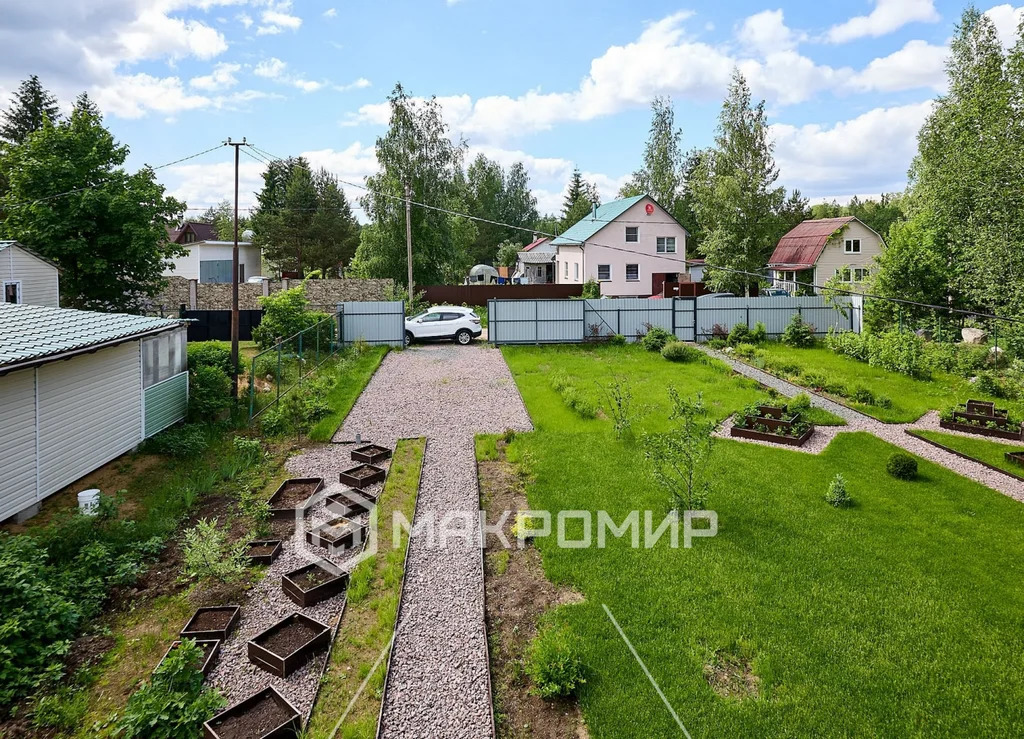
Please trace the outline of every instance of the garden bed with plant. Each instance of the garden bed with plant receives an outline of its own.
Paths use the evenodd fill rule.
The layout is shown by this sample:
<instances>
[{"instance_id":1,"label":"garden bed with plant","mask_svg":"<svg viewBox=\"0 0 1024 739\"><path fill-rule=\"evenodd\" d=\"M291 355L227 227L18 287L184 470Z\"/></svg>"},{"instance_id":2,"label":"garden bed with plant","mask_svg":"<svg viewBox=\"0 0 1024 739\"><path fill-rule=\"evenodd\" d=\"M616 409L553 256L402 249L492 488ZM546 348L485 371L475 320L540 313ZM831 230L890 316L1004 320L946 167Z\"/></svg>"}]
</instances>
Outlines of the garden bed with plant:
<instances>
[{"instance_id":1,"label":"garden bed with plant","mask_svg":"<svg viewBox=\"0 0 1024 739\"><path fill-rule=\"evenodd\" d=\"M802 419L800 412L789 412L788 406L770 406L757 404L749 406L738 413L730 429L730 436L793 446L803 446L814 432L814 427Z\"/></svg>"},{"instance_id":2,"label":"garden bed with plant","mask_svg":"<svg viewBox=\"0 0 1024 739\"><path fill-rule=\"evenodd\" d=\"M279 677L285 678L308 662L316 654L327 649L330 645L332 634L329 627L299 613L293 613L254 637L247 644L247 653L250 662Z\"/></svg>"},{"instance_id":3,"label":"garden bed with plant","mask_svg":"<svg viewBox=\"0 0 1024 739\"><path fill-rule=\"evenodd\" d=\"M1024 423L1011 417L1008 410L996 408L994 402L969 400L962 406L949 408L942 411L940 415L940 426L946 429L992 437L1019 441L1024 439Z\"/></svg>"},{"instance_id":4,"label":"garden bed with plant","mask_svg":"<svg viewBox=\"0 0 1024 739\"><path fill-rule=\"evenodd\" d=\"M1010 444L992 440L974 435L966 436L959 433L950 433L928 429L911 429L907 432L953 453L981 463L1015 477L1024 478L1024 467L1015 461L1015 454L1019 458L1024 457L1024 444Z\"/></svg>"}]
</instances>

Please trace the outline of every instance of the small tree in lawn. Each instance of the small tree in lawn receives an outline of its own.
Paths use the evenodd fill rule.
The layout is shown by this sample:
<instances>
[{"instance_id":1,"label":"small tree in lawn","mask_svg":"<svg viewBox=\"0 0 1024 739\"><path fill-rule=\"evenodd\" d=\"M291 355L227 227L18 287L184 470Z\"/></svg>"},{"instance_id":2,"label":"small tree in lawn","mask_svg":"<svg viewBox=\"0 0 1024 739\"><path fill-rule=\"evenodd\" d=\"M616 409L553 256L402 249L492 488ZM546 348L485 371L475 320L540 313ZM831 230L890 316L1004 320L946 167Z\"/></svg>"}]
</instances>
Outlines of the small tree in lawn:
<instances>
[{"instance_id":1,"label":"small tree in lawn","mask_svg":"<svg viewBox=\"0 0 1024 739\"><path fill-rule=\"evenodd\" d=\"M183 573L186 578L201 581L210 579L222 582L228 582L240 579L245 574L245 542L239 542L232 544L228 539L226 531L218 526L217 520L202 519L193 527L184 532L182 548L184 562Z\"/></svg>"},{"instance_id":2,"label":"small tree in lawn","mask_svg":"<svg viewBox=\"0 0 1024 739\"><path fill-rule=\"evenodd\" d=\"M669 393L672 411L669 417L673 427L665 434L644 434L644 455L653 478L670 496L672 508L679 512L703 509L711 490L711 483L707 470L713 448L714 438L714 424L705 417L705 407L700 393L692 400L681 397L675 388L669 387Z\"/></svg>"},{"instance_id":3,"label":"small tree in lawn","mask_svg":"<svg viewBox=\"0 0 1024 739\"><path fill-rule=\"evenodd\" d=\"M632 432L631 428L634 414L632 390L626 378L616 374L608 384L602 386L606 401L604 406L607 413L613 420L613 427L617 438L621 439L631 436Z\"/></svg>"}]
</instances>

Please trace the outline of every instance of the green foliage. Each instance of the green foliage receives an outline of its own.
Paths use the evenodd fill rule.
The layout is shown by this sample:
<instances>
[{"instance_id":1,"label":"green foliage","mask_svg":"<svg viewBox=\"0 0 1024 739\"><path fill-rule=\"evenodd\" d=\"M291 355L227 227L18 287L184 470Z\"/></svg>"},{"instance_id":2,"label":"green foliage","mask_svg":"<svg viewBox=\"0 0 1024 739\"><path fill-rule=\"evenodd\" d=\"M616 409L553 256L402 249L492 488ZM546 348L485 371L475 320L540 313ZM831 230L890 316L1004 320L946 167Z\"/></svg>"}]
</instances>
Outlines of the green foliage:
<instances>
[{"instance_id":1,"label":"green foliage","mask_svg":"<svg viewBox=\"0 0 1024 739\"><path fill-rule=\"evenodd\" d=\"M583 180L581 172L577 166L572 173L564 199L560 229L563 232L582 219L591 215L595 204L599 205L601 201L599 191L595 183L588 183Z\"/></svg>"},{"instance_id":2,"label":"green foliage","mask_svg":"<svg viewBox=\"0 0 1024 739\"><path fill-rule=\"evenodd\" d=\"M760 344L767 341L768 335L766 326L763 322L757 321L753 330L752 330L748 336L747 341L752 344Z\"/></svg>"},{"instance_id":3,"label":"green foliage","mask_svg":"<svg viewBox=\"0 0 1024 739\"><path fill-rule=\"evenodd\" d=\"M261 427L264 434L270 436L278 436L291 432L300 436L308 431L319 421L331 414L330 394L338 380L339 372L344 372L343 366L336 372L326 371L303 380L302 385L293 389L283 397L278 405L264 412L261 416Z\"/></svg>"},{"instance_id":4,"label":"green foliage","mask_svg":"<svg viewBox=\"0 0 1024 739\"><path fill-rule=\"evenodd\" d=\"M131 696L124 711L117 724L117 736L127 739L199 739L202 735L202 724L227 704L224 698L215 690L203 687L203 676L200 669L203 657L202 649L192 640L187 639L169 653L148 682Z\"/></svg>"},{"instance_id":5,"label":"green foliage","mask_svg":"<svg viewBox=\"0 0 1024 739\"><path fill-rule=\"evenodd\" d=\"M860 334L849 331L837 331L834 326L830 327L825 339L825 344L831 351L865 362L869 361L870 353L868 343L868 334Z\"/></svg>"},{"instance_id":6,"label":"green foliage","mask_svg":"<svg viewBox=\"0 0 1024 739\"><path fill-rule=\"evenodd\" d=\"M916 459L911 455L901 452L895 452L889 456L886 465L886 471L893 477L902 480L912 480L916 478L918 473L918 464Z\"/></svg>"},{"instance_id":7,"label":"green foliage","mask_svg":"<svg viewBox=\"0 0 1024 739\"><path fill-rule=\"evenodd\" d=\"M0 114L0 139L12 144L23 144L30 134L42 129L46 120L54 124L58 123L61 117L59 103L53 95L43 87L37 75L33 75L22 82L12 97L10 106Z\"/></svg>"},{"instance_id":8,"label":"green foliage","mask_svg":"<svg viewBox=\"0 0 1024 739\"><path fill-rule=\"evenodd\" d=\"M88 711L88 695L84 690L76 689L66 685L61 685L52 693L38 698L32 708L32 724L37 728L45 728L72 731L81 727Z\"/></svg>"},{"instance_id":9,"label":"green foliage","mask_svg":"<svg viewBox=\"0 0 1024 739\"><path fill-rule=\"evenodd\" d=\"M534 692L545 699L568 696L575 693L586 681L581 648L576 637L567 627L551 624L542 629L530 644L526 658L525 671L532 681Z\"/></svg>"},{"instance_id":10,"label":"green foliage","mask_svg":"<svg viewBox=\"0 0 1024 739\"><path fill-rule=\"evenodd\" d=\"M868 343L869 347L869 364L912 377L927 376L924 362L924 339L911 332L890 331L872 336Z\"/></svg>"},{"instance_id":11,"label":"green foliage","mask_svg":"<svg viewBox=\"0 0 1024 739\"><path fill-rule=\"evenodd\" d=\"M780 338L782 343L795 348L804 348L813 346L815 342L814 331L814 326L804 321L800 313L794 314L784 330Z\"/></svg>"},{"instance_id":12,"label":"green foliage","mask_svg":"<svg viewBox=\"0 0 1024 739\"><path fill-rule=\"evenodd\" d=\"M656 352L660 352L668 342L674 340L675 337L667 330L659 326L655 326L650 328L641 340L641 344L646 351Z\"/></svg>"},{"instance_id":13,"label":"green foliage","mask_svg":"<svg viewBox=\"0 0 1024 739\"><path fill-rule=\"evenodd\" d=\"M665 345L661 352L662 356L666 359L673 362L686 363L697 361L703 356L700 351L682 342L676 341L672 341Z\"/></svg>"},{"instance_id":14,"label":"green foliage","mask_svg":"<svg viewBox=\"0 0 1024 739\"><path fill-rule=\"evenodd\" d=\"M208 448L210 440L208 431L205 425L200 423L190 423L172 427L146 440L143 450L179 458L190 458L199 456Z\"/></svg>"},{"instance_id":15,"label":"green foliage","mask_svg":"<svg viewBox=\"0 0 1024 739\"><path fill-rule=\"evenodd\" d=\"M636 195L649 195L674 216L683 204L685 188L687 160L681 145L683 131L675 126L674 111L670 97L655 97L651 104L652 118L648 139L645 145L642 167L634 172L631 179L619 192L619 197L630 197Z\"/></svg>"},{"instance_id":16,"label":"green foliage","mask_svg":"<svg viewBox=\"0 0 1024 739\"><path fill-rule=\"evenodd\" d=\"M497 162L479 153L467 168L465 180L467 214L495 222L476 221L476 236L469 248L468 264L489 263L507 266L515 265L525 232L513 227L531 228L537 217L536 200L530 191L528 175L521 162L516 162L507 171Z\"/></svg>"},{"instance_id":17,"label":"green foliage","mask_svg":"<svg viewBox=\"0 0 1024 739\"><path fill-rule=\"evenodd\" d=\"M670 429L667 433L655 434L645 434L643 438L644 457L652 478L669 496L672 509L681 513L690 510L699 510L705 507L712 488L711 478L708 472L708 464L714 448L714 423L707 418L702 394L698 393L692 401L682 397L674 387L669 387L669 397L672 409L669 415Z\"/></svg>"},{"instance_id":18,"label":"green foliage","mask_svg":"<svg viewBox=\"0 0 1024 739\"><path fill-rule=\"evenodd\" d=\"M734 346L741 343L752 343L750 337L751 333L749 327L743 323L736 323L729 332L727 340L727 345Z\"/></svg>"},{"instance_id":19,"label":"green foliage","mask_svg":"<svg viewBox=\"0 0 1024 739\"><path fill-rule=\"evenodd\" d=\"M222 412L229 408L232 403L231 392L231 379L222 369L209 365L200 365L189 372L189 390L188 413L190 420L197 421L208 421L215 418Z\"/></svg>"},{"instance_id":20,"label":"green foliage","mask_svg":"<svg viewBox=\"0 0 1024 739\"><path fill-rule=\"evenodd\" d=\"M217 520L200 519L195 526L185 530L182 537L183 576L196 581L212 580L228 582L238 579L244 575L246 566L245 551L245 542L230 543L226 529L219 527Z\"/></svg>"},{"instance_id":21,"label":"green foliage","mask_svg":"<svg viewBox=\"0 0 1024 739\"><path fill-rule=\"evenodd\" d=\"M834 507L838 508L847 507L852 504L852 500L848 492L846 480L842 474L836 474L832 480L825 494L825 500Z\"/></svg>"},{"instance_id":22,"label":"green foliage","mask_svg":"<svg viewBox=\"0 0 1024 739\"><path fill-rule=\"evenodd\" d=\"M522 248L521 244L509 241L499 244L494 259L495 264L499 266L512 267L516 266L518 259L518 255ZM472 260L479 264L481 260Z\"/></svg>"},{"instance_id":23,"label":"green foliage","mask_svg":"<svg viewBox=\"0 0 1024 739\"><path fill-rule=\"evenodd\" d=\"M607 416L612 419L615 433L617 438L621 439L632 434L631 428L634 413L632 388L624 376L616 375L611 381L603 386L605 397L605 402L603 406Z\"/></svg>"},{"instance_id":24,"label":"green foliage","mask_svg":"<svg viewBox=\"0 0 1024 739\"><path fill-rule=\"evenodd\" d=\"M621 334L615 334L608 337L608 344L616 346L623 346L628 342L625 336Z\"/></svg>"},{"instance_id":25,"label":"green foliage","mask_svg":"<svg viewBox=\"0 0 1024 739\"><path fill-rule=\"evenodd\" d=\"M188 362L188 370L194 370L200 366L211 366L221 370L230 376L232 369L230 348L221 342L213 341L205 342L191 342L187 344Z\"/></svg>"},{"instance_id":26,"label":"green foliage","mask_svg":"<svg viewBox=\"0 0 1024 739\"><path fill-rule=\"evenodd\" d=\"M334 336L334 326L328 314L308 310L308 301L305 294L305 284L296 287L281 291L259 298L264 311L260 325L253 329L253 339L262 350L270 349L280 341L289 340L287 347L292 351L297 352L299 348L297 334L318 325L317 331L307 331L303 336L303 349L310 352L317 343L317 332L321 333L318 341L322 351L329 347L331 340Z\"/></svg>"},{"instance_id":27,"label":"green foliage","mask_svg":"<svg viewBox=\"0 0 1024 739\"><path fill-rule=\"evenodd\" d=\"M583 285L581 298L586 299L598 299L601 297L600 284L594 279L590 277Z\"/></svg>"},{"instance_id":28,"label":"green foliage","mask_svg":"<svg viewBox=\"0 0 1024 739\"><path fill-rule=\"evenodd\" d=\"M559 372L552 374L549 381L551 386L561 397L566 406L582 418L587 419L597 418L597 405L581 391L572 379L564 373Z\"/></svg>"}]
</instances>

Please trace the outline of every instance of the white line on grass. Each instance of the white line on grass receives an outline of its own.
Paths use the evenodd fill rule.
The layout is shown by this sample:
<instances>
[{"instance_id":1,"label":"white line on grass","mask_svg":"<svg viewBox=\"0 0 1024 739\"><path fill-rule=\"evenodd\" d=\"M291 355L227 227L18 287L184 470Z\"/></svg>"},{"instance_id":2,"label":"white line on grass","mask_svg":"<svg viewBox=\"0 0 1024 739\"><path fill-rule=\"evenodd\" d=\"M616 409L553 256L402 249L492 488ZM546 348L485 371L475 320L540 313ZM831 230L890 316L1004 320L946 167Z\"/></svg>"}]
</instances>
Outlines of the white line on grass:
<instances>
[{"instance_id":1,"label":"white line on grass","mask_svg":"<svg viewBox=\"0 0 1024 739\"><path fill-rule=\"evenodd\" d=\"M347 716L362 693L371 678L391 648L395 638L395 631L388 643L382 651L355 694L350 701L343 714L332 731L329 739L333 739Z\"/></svg>"},{"instance_id":2,"label":"white line on grass","mask_svg":"<svg viewBox=\"0 0 1024 739\"><path fill-rule=\"evenodd\" d=\"M652 675L621 627L606 604L601 604L604 610L611 621L656 691L687 739L692 739L692 738Z\"/></svg>"}]
</instances>

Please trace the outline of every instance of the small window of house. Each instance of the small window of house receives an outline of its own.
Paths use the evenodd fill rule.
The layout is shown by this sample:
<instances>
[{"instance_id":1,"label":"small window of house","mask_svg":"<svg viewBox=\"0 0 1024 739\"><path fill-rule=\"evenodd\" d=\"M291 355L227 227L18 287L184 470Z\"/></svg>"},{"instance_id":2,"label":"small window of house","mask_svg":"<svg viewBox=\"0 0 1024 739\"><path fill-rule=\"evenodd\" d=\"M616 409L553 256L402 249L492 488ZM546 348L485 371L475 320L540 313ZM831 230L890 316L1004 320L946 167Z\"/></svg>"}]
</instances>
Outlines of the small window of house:
<instances>
[{"instance_id":1,"label":"small window of house","mask_svg":"<svg viewBox=\"0 0 1024 739\"><path fill-rule=\"evenodd\" d=\"M569 266L568 262L564 262L564 277L567 279L569 276Z\"/></svg>"},{"instance_id":2,"label":"small window of house","mask_svg":"<svg viewBox=\"0 0 1024 739\"><path fill-rule=\"evenodd\" d=\"M870 270L865 268L856 268L854 271L854 277L856 282L862 282L867 279L870 275Z\"/></svg>"},{"instance_id":3,"label":"small window of house","mask_svg":"<svg viewBox=\"0 0 1024 739\"><path fill-rule=\"evenodd\" d=\"M598 281L609 281L612 279L611 274L611 265L603 264L605 265L598 265L597 270L597 277Z\"/></svg>"},{"instance_id":4,"label":"small window of house","mask_svg":"<svg viewBox=\"0 0 1024 739\"><path fill-rule=\"evenodd\" d=\"M634 243L638 242L638 227L634 226L626 226L625 229L625 241L628 243Z\"/></svg>"},{"instance_id":5,"label":"small window of house","mask_svg":"<svg viewBox=\"0 0 1024 739\"><path fill-rule=\"evenodd\" d=\"M3 283L3 302L13 304L19 304L22 302L21 289L21 285L20 281L7 281Z\"/></svg>"},{"instance_id":6,"label":"small window of house","mask_svg":"<svg viewBox=\"0 0 1024 739\"><path fill-rule=\"evenodd\" d=\"M861 251L861 243L860 239L845 239L845 253L850 254L859 254Z\"/></svg>"},{"instance_id":7,"label":"small window of house","mask_svg":"<svg viewBox=\"0 0 1024 739\"><path fill-rule=\"evenodd\" d=\"M635 282L639 281L639 268L638 264L627 264L625 268L626 278L626 282Z\"/></svg>"},{"instance_id":8,"label":"small window of house","mask_svg":"<svg viewBox=\"0 0 1024 739\"><path fill-rule=\"evenodd\" d=\"M577 281L579 280L579 263L574 263L574 280Z\"/></svg>"},{"instance_id":9,"label":"small window of house","mask_svg":"<svg viewBox=\"0 0 1024 739\"><path fill-rule=\"evenodd\" d=\"M676 242L675 237L657 237L656 247L657 253L676 253Z\"/></svg>"}]
</instances>

